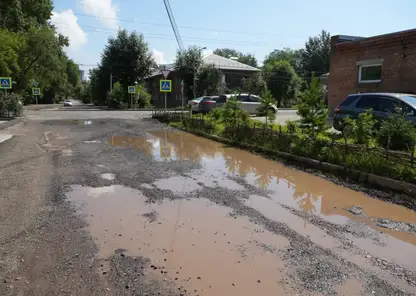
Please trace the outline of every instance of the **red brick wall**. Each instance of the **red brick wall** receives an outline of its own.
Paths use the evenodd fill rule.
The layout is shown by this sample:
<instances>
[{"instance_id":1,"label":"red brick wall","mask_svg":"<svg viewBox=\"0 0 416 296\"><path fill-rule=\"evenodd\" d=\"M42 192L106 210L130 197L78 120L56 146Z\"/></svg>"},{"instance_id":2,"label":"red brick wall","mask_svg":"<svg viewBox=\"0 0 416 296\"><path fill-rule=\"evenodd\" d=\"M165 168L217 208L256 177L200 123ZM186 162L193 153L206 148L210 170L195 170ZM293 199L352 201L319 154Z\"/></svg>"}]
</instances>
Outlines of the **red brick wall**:
<instances>
[{"instance_id":1,"label":"red brick wall","mask_svg":"<svg viewBox=\"0 0 416 296\"><path fill-rule=\"evenodd\" d=\"M330 114L332 114L334 109L348 94L360 92L409 92L416 93L416 30L383 36L369 38L359 41L335 44L338 36L333 37L332 42L330 68L330 73L328 83L328 101ZM367 60L384 59L382 66L382 78L380 83L358 83L358 70L357 61Z\"/></svg>"}]
</instances>

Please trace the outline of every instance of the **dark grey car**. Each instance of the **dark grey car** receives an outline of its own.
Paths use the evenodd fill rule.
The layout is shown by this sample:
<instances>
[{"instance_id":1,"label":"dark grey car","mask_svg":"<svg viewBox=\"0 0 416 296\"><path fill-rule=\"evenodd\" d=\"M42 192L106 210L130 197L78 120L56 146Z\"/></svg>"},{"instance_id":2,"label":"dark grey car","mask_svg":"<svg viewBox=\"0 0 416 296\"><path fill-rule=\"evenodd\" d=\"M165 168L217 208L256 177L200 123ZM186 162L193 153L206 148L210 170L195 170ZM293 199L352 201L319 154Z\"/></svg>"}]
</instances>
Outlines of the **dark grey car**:
<instances>
[{"instance_id":1,"label":"dark grey car","mask_svg":"<svg viewBox=\"0 0 416 296\"><path fill-rule=\"evenodd\" d=\"M357 94L351 94L339 105L335 108L334 113L333 125L335 129L340 130L343 119L347 116L349 116L354 119L358 118L359 114L364 112L369 109L372 109L372 112L375 118L380 122L388 118L391 114L398 113L403 113L409 121L412 121L416 126L416 95L412 94L392 93L361 93Z\"/></svg>"}]
</instances>

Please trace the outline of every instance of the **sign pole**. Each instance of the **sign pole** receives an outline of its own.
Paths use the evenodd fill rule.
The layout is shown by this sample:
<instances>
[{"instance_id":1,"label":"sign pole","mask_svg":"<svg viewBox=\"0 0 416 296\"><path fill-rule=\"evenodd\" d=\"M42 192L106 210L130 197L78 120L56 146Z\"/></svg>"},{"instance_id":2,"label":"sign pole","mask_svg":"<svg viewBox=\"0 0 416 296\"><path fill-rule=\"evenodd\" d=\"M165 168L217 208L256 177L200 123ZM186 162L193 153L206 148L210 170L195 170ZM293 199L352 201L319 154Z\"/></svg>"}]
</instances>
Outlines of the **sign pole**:
<instances>
[{"instance_id":1,"label":"sign pole","mask_svg":"<svg viewBox=\"0 0 416 296\"><path fill-rule=\"evenodd\" d=\"M167 94L165 91L164 101L165 109L165 114L167 110Z\"/></svg>"}]
</instances>

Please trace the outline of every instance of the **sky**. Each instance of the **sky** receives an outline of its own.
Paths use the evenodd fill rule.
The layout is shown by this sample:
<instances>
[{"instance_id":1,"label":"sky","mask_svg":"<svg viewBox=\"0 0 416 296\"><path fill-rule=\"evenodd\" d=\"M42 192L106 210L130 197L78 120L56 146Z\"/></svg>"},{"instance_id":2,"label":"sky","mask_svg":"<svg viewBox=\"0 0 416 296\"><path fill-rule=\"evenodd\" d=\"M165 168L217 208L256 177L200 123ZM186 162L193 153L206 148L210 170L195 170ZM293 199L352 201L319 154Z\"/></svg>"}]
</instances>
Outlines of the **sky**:
<instances>
[{"instance_id":1,"label":"sky","mask_svg":"<svg viewBox=\"0 0 416 296\"><path fill-rule=\"evenodd\" d=\"M415 28L416 0L394 0L292 0L259 0L255 1L243 0L170 0L172 10L185 47L195 45L207 48L207 52L223 47L233 48L244 53L253 53L260 64L267 54L276 49L287 47L296 49L303 47L308 37L318 35L322 29L333 35L349 35L366 37ZM90 69L100 61L101 53L110 36L115 36L119 28L142 33L158 64L173 62L178 46L162 0L55 0L52 22L57 28L58 32L68 37L71 45L66 49L69 56L84 70Z\"/></svg>"}]
</instances>

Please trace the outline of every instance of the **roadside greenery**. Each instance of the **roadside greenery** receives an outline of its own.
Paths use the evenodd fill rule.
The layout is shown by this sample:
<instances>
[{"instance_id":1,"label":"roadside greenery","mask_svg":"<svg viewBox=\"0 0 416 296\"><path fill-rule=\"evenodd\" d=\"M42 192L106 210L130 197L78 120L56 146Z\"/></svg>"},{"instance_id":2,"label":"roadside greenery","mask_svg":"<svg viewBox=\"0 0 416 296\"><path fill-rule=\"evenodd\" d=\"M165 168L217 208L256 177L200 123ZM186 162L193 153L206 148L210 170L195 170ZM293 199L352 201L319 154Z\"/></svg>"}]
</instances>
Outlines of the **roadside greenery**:
<instances>
[{"instance_id":1,"label":"roadside greenery","mask_svg":"<svg viewBox=\"0 0 416 296\"><path fill-rule=\"evenodd\" d=\"M299 113L301 120L297 122L289 122L285 125L280 126L276 124L264 123L251 119L249 115L238 107L238 102L232 99L223 106L206 115L180 116L166 121L172 121L171 125L194 132L219 136L227 139L237 145L245 144L264 148L270 151L280 151L342 166L346 169L363 171L404 181L416 183L416 170L414 166L414 144L416 140L415 127L400 114L393 115L381 124L376 122L370 111L361 114L357 120L347 117L344 122L341 134L336 134L327 130L327 111L324 106L318 79L314 78L305 90L300 95ZM395 151L392 149L400 149L404 152Z\"/></svg>"},{"instance_id":2,"label":"roadside greenery","mask_svg":"<svg viewBox=\"0 0 416 296\"><path fill-rule=\"evenodd\" d=\"M17 93L6 93L2 92L1 94L0 92L0 117L7 117L5 118L21 116L22 115L22 111L23 99L21 95Z\"/></svg>"},{"instance_id":3,"label":"roadside greenery","mask_svg":"<svg viewBox=\"0 0 416 296\"><path fill-rule=\"evenodd\" d=\"M38 103L54 103L76 95L77 87L80 83L79 67L66 54L64 50L69 44L69 39L58 33L50 21L52 13L53 5L52 0L39 0L37 1L8 1L7 5L0 5L0 53L0 77L11 77L13 81L13 88L8 92L17 94L24 98L21 103L34 103L31 89L36 81L37 87L41 88L41 94L38 98Z\"/></svg>"}]
</instances>

